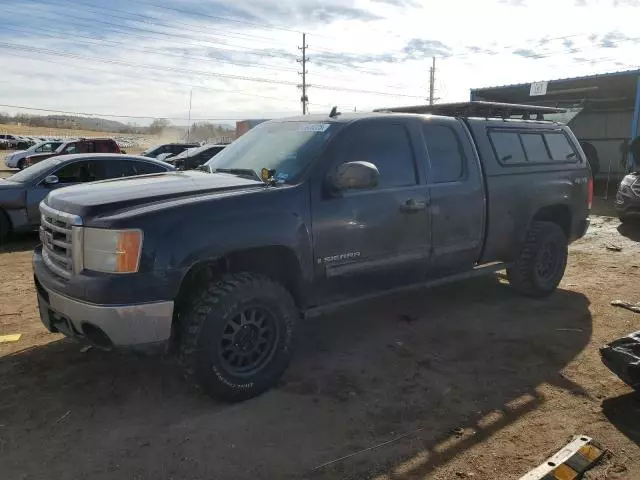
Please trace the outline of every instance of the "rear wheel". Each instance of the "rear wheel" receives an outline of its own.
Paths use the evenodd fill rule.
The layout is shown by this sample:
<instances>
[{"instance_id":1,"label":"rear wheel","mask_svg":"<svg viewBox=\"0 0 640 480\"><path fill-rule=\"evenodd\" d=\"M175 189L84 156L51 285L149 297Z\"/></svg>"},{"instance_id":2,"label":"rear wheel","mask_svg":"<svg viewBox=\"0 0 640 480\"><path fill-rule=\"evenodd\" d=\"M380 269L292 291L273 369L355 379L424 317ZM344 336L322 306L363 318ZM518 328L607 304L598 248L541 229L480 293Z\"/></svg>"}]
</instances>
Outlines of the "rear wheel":
<instances>
[{"instance_id":1,"label":"rear wheel","mask_svg":"<svg viewBox=\"0 0 640 480\"><path fill-rule=\"evenodd\" d=\"M539 221L533 222L530 228L524 245L518 258L507 270L508 279L511 285L524 295L535 297L546 297L555 291L563 276L566 267L568 252L568 243L565 233L556 223Z\"/></svg>"},{"instance_id":2,"label":"rear wheel","mask_svg":"<svg viewBox=\"0 0 640 480\"><path fill-rule=\"evenodd\" d=\"M264 276L246 273L224 276L205 287L191 304L185 307L185 315L180 317L180 335L179 356L188 377L194 380L210 395L228 401L240 401L256 396L274 386L287 367L292 356L294 333L298 312L291 296L280 284Z\"/></svg>"}]
</instances>

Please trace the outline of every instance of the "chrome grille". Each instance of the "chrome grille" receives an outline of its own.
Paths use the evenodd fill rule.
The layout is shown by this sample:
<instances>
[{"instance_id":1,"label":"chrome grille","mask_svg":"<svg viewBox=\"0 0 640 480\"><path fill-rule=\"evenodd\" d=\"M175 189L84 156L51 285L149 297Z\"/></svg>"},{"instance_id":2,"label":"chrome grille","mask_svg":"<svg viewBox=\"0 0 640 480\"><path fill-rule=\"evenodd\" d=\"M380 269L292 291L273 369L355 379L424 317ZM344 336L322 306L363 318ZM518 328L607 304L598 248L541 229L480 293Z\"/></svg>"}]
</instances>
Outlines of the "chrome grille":
<instances>
[{"instance_id":1,"label":"chrome grille","mask_svg":"<svg viewBox=\"0 0 640 480\"><path fill-rule=\"evenodd\" d=\"M41 215L40 238L43 246L42 250L43 260L46 266L54 273L59 276L67 279L71 277L74 271L74 236L75 236L73 227L82 225L80 217L53 209L42 202L39 207ZM77 249L81 245L76 245Z\"/></svg>"},{"instance_id":2,"label":"chrome grille","mask_svg":"<svg viewBox=\"0 0 640 480\"><path fill-rule=\"evenodd\" d=\"M640 178L636 180L635 181L631 186L631 189L635 195L640 197Z\"/></svg>"}]
</instances>

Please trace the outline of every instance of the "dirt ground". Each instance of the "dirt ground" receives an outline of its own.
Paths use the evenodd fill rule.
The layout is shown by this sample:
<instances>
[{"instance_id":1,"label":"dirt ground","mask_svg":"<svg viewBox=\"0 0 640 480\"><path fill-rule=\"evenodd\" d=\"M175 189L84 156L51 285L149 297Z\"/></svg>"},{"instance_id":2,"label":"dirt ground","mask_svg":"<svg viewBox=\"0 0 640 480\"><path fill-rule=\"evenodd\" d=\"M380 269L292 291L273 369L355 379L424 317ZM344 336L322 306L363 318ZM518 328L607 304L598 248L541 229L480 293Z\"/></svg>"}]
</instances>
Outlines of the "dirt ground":
<instances>
[{"instance_id":1,"label":"dirt ground","mask_svg":"<svg viewBox=\"0 0 640 480\"><path fill-rule=\"evenodd\" d=\"M604 462L588 474L589 480L640 479L640 399L600 363L598 347L640 327L640 315L610 306L612 299L640 300L640 229L621 228L615 218L594 216L588 236L572 246L568 269L559 291L547 300L532 300L517 296L499 275L371 302L303 324L297 358L277 388L243 404L226 405L197 394L184 382L172 359L88 350L44 330L37 316L30 261L36 238L26 237L0 250L0 335L22 333L19 341L0 345L0 479L21 479L325 479L516 479L564 446L573 434L588 434L610 451ZM607 249L607 244L622 247L618 253Z\"/></svg>"}]
</instances>

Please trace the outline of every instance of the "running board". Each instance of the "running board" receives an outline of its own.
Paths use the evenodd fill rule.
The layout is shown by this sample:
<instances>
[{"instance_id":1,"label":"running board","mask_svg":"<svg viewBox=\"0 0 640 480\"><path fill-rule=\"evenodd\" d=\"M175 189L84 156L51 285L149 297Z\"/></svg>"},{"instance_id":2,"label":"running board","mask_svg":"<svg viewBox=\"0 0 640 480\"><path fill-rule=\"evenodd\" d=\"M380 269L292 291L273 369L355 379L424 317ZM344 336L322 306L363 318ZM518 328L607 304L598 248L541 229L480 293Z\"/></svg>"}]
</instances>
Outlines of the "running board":
<instances>
[{"instance_id":1,"label":"running board","mask_svg":"<svg viewBox=\"0 0 640 480\"><path fill-rule=\"evenodd\" d=\"M475 267L471 270L465 272L423 282L403 286L379 291L316 307L313 307L303 312L303 318L313 318L334 310L338 310L350 305L390 295L439 286L501 271L508 267L508 263L496 262Z\"/></svg>"}]
</instances>

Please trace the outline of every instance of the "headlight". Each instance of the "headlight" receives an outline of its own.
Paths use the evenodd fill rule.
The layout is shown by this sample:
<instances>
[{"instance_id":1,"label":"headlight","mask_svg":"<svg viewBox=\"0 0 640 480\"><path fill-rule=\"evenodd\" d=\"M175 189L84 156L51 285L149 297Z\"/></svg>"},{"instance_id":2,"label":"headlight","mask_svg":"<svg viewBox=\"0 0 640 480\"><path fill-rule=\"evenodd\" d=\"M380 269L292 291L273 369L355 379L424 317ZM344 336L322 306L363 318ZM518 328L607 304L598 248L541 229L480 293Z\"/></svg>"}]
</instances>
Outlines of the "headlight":
<instances>
[{"instance_id":1,"label":"headlight","mask_svg":"<svg viewBox=\"0 0 640 480\"><path fill-rule=\"evenodd\" d=\"M96 271L110 273L134 273L138 271L143 237L142 230L115 230L92 228L85 228L83 234L83 268Z\"/></svg>"}]
</instances>

